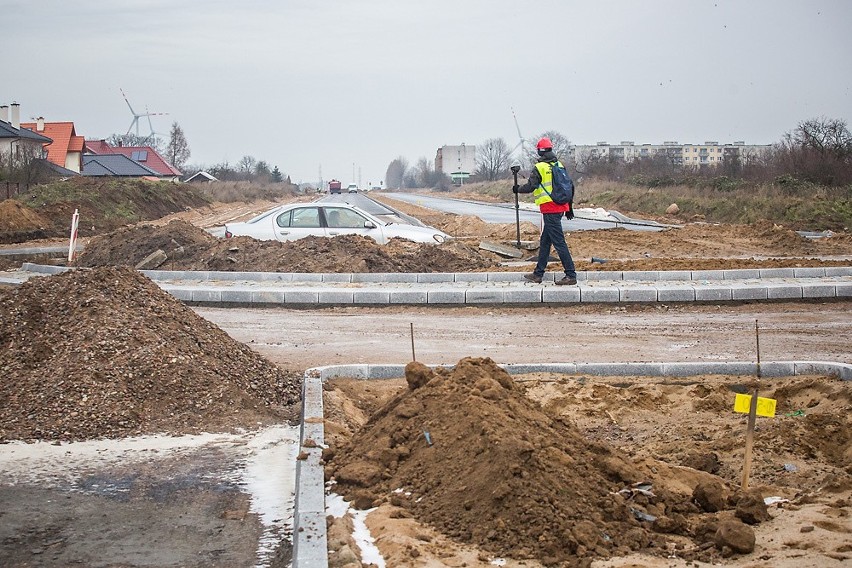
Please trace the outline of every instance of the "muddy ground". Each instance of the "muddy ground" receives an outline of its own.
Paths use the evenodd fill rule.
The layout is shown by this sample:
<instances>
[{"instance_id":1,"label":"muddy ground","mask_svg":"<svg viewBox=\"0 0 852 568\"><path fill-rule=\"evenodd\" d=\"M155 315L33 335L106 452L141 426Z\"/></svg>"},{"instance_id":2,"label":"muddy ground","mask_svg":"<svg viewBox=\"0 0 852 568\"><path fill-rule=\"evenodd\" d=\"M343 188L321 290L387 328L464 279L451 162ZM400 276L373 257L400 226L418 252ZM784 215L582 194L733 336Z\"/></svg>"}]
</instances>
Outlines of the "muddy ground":
<instances>
[{"instance_id":1,"label":"muddy ground","mask_svg":"<svg viewBox=\"0 0 852 568\"><path fill-rule=\"evenodd\" d=\"M39 279L41 287L1 296L0 368L15 379L3 382L0 427L6 441L39 439L57 445L112 435L122 445L128 435L166 433L177 436L208 431L239 435L292 419L292 387L305 368L333 362L410 362L409 322L416 324L418 360L451 364L466 356L488 356L500 362L664 360L753 360L753 321L761 319L766 359L820 359L850 362L851 320L849 302L617 307L582 306L515 309L486 307L287 310L186 309L129 272L103 268L82 275ZM247 501L247 489L233 480L233 470L255 453L246 442L233 442L236 453L208 446L174 455L154 449L134 455L104 438L102 452L117 459L105 467L94 460L0 484L0 564L12 566L253 566L264 523ZM542 377L506 393L520 406L520 393L538 405L492 425L500 409L477 406L482 425L514 427L504 434L532 431L527 420L554 421L553 412L565 414L561 432L580 445L610 444L609 452L630 465L618 468L621 483L632 480L631 467L674 485L663 509L683 505L687 489L705 462L687 460L716 453L721 468L713 474L732 494L737 481L735 436L743 419L727 410L728 382L711 376L698 379L710 392L697 392L695 385L658 385L643 390L599 380ZM756 552L723 562L753 566L819 566L848 559L850 447L847 437L850 394L827 377L817 377L788 403L805 413L774 420L793 441L756 457L755 484L792 501L769 511L774 518L755 526ZM657 234L616 230L568 235L579 269L620 269L617 258L633 269L805 266L824 263L847 264L852 251L848 234L813 242L775 226L734 227L694 225ZM387 487L375 486L373 499L382 505L367 520L391 566L484 566L505 548L500 526L474 540L463 526L450 527L435 518L455 514L449 499L429 515L385 500ZM599 566L685 566L728 554L702 541L690 522L670 533L630 523L641 557L626 541L583 534L564 562L596 561ZM409 245L383 248L362 241L353 248L317 242L310 261L295 248L249 244L258 257L222 249L218 258L236 270L270 270L265 266L298 266L305 271L352 271L352 256L363 270L463 270L450 264L402 264ZM210 250L203 228L252 215L269 204L213 204L104 237L104 264L127 265L129 256L149 251L156 234L159 248L177 240L187 260L197 239L202 259ZM329 387L330 428L341 449L382 403L406 389L404 381ZM451 257L471 269L488 270L500 259L478 251L478 239L514 239L514 226L493 227L444 214L424 220L447 231L454 224L464 255ZM254 385L240 373L225 381L235 364L267 369L269 381ZM524 548L537 558L507 565L538 566L544 557L560 559L530 540ZM288 538L277 538L278 549L265 565L284 566L289 558ZM332 529L333 542L354 552L343 517ZM607 469L590 488L604 493L621 489ZM490 519L486 493L472 507ZM542 333L561 348L541 353ZM454 454L462 477L468 465L465 452ZM607 264L583 265L585 255L608 258ZM462 408L450 399L441 412ZM814 432L830 433L818 444ZM73 481L48 481L67 474ZM787 396L773 384L769 393ZM789 462L797 471L777 470ZM377 432L358 431L367 440ZM730 508L715 516L733 516Z\"/></svg>"},{"instance_id":2,"label":"muddy ground","mask_svg":"<svg viewBox=\"0 0 852 568\"><path fill-rule=\"evenodd\" d=\"M740 566L827 566L852 560L850 505L852 454L848 429L852 386L835 378L819 376L761 380L761 395L778 400L776 418L759 418L749 488L759 496L757 503L741 490L746 417L732 411L734 395L750 387L753 377L702 376L682 379L635 377L604 378L550 374L521 375L510 379L486 359L464 359L451 372L435 373L412 367L404 379L370 381L332 380L325 389L328 474L336 483L333 488L363 509L375 508L365 519L388 566L489 566L498 557L508 566L626 566L663 567L717 564ZM330 566L359 566L339 561L359 549L347 527L353 520L348 515L335 519L330 532ZM754 538L754 551L744 555L718 535L723 525ZM777 497L782 501L764 508L762 498ZM644 481L650 493L635 490Z\"/></svg>"}]
</instances>

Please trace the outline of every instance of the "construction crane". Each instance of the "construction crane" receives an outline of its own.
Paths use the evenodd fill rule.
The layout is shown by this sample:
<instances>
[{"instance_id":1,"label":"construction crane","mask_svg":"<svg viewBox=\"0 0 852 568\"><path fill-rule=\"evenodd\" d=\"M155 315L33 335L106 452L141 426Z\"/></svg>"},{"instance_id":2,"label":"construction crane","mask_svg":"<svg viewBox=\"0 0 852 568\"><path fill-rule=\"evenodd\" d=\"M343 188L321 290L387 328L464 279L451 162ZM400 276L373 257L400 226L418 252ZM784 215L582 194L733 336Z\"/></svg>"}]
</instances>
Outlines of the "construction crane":
<instances>
[{"instance_id":1,"label":"construction crane","mask_svg":"<svg viewBox=\"0 0 852 568\"><path fill-rule=\"evenodd\" d=\"M133 108L122 88L120 90L125 101L133 116L132 122L131 122L126 134L129 135L135 127L135 133L138 138L139 134L139 119L147 117L150 131L147 137L154 137L157 133L154 131L151 119L152 116L164 116L169 114L167 113L154 113L148 112L147 106L144 113L137 113Z\"/></svg>"}]
</instances>

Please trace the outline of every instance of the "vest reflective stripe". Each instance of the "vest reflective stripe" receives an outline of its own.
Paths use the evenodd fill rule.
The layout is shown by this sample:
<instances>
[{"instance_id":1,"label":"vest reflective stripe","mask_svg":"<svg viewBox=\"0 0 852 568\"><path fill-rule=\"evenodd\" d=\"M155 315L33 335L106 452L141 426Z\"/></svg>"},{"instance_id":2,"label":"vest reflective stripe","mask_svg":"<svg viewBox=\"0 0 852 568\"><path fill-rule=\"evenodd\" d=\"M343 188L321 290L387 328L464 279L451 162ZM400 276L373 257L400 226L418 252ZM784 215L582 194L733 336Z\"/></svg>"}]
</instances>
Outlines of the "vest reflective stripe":
<instances>
[{"instance_id":1,"label":"vest reflective stripe","mask_svg":"<svg viewBox=\"0 0 852 568\"><path fill-rule=\"evenodd\" d=\"M537 162L535 166L539 173L541 178L541 184L534 190L533 195L535 198L535 204L540 206L541 204L553 201L549 194L552 192L552 171L550 163L546 162ZM557 161L558 165L562 165L561 162Z\"/></svg>"}]
</instances>

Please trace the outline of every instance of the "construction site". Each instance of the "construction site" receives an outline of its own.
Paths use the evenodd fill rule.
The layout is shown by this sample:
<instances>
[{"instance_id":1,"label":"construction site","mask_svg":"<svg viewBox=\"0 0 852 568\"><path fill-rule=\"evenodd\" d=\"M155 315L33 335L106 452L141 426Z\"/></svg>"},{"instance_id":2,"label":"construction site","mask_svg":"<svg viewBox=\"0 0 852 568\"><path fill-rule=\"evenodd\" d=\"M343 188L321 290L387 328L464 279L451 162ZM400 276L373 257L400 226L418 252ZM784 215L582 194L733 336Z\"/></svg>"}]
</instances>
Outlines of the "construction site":
<instances>
[{"instance_id":1,"label":"construction site","mask_svg":"<svg viewBox=\"0 0 852 568\"><path fill-rule=\"evenodd\" d=\"M279 203L205 203L185 197L159 203L145 221L132 224L81 222L80 251L67 260L68 240L58 235L70 206L36 213L11 199L0 203L0 466L0 565L20 567L108 566L479 567L823 567L852 561L852 445L849 438L852 401L852 234L806 235L768 221L736 226L656 218L662 230L638 231L623 227L565 233L578 270L578 286L555 287L562 268L553 261L541 285L522 280L534 264L534 246L511 258L482 243L536 243L541 228L533 223L494 223L429 208L427 196L415 204L373 191L369 197L454 237L438 245L394 239L385 246L363 236L309 237L291 242L217 238L211 230L235 219L247 219ZM459 193L458 200L485 199Z\"/></svg>"}]
</instances>

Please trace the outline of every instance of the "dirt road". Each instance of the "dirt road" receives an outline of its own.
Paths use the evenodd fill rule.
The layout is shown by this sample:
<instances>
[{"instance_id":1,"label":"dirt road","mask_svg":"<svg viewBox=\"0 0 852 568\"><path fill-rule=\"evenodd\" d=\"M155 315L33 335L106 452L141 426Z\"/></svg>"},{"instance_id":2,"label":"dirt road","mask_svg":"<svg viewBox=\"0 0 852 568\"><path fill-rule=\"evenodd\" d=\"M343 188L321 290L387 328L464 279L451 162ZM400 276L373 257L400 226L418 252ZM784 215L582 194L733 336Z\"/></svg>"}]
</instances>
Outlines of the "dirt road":
<instances>
[{"instance_id":1,"label":"dirt road","mask_svg":"<svg viewBox=\"0 0 852 568\"><path fill-rule=\"evenodd\" d=\"M196 308L197 313L286 369L345 363L406 363L411 360L410 330L413 322L416 360L431 363L454 363L464 356L488 356L500 363L654 361L696 361L755 360L754 321L759 321L762 360L827 360L852 363L852 302L812 303L763 303L746 304L653 306L580 306L517 308L490 307L434 308L413 307L375 308L334 308L311 310L264 309L250 310Z\"/></svg>"}]
</instances>

